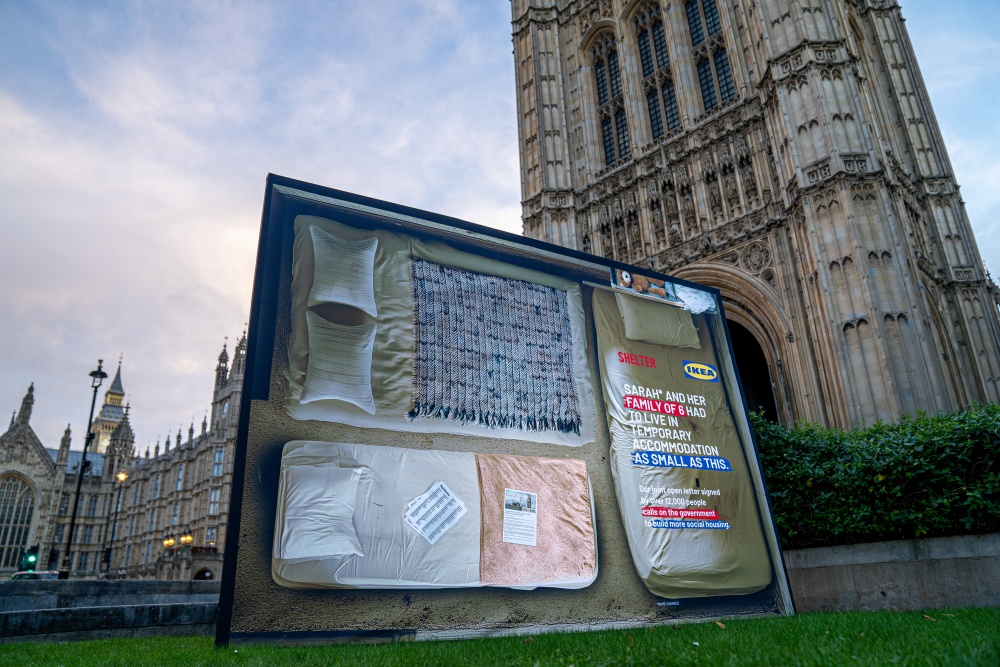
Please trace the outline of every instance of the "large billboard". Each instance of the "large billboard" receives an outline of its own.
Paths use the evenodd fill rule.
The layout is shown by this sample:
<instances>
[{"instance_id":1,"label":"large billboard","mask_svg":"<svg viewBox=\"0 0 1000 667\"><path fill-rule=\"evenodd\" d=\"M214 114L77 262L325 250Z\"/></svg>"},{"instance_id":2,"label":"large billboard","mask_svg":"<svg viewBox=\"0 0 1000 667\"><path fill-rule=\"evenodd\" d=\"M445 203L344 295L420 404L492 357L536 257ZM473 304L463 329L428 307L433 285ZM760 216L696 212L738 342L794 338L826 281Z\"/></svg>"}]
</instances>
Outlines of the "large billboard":
<instances>
[{"instance_id":1,"label":"large billboard","mask_svg":"<svg viewBox=\"0 0 1000 667\"><path fill-rule=\"evenodd\" d=\"M271 175L268 179L256 269L217 641L401 640L644 625L723 616L791 614L794 609L717 290L443 216Z\"/></svg>"}]
</instances>

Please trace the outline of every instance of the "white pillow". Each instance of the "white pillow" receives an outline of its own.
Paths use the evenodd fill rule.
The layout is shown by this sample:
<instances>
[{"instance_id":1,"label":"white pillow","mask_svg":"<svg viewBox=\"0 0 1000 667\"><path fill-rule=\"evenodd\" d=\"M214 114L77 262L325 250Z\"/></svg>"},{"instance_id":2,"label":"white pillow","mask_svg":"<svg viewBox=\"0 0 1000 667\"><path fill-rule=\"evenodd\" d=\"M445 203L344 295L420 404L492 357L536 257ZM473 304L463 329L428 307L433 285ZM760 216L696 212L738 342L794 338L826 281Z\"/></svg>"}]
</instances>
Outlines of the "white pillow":
<instances>
[{"instance_id":1,"label":"white pillow","mask_svg":"<svg viewBox=\"0 0 1000 667\"><path fill-rule=\"evenodd\" d=\"M313 284L309 294L307 306L311 307L323 303L340 303L353 306L375 317L377 313L373 287L374 258L378 241L374 238L351 241L342 239L314 226L310 226L314 255L314 269Z\"/></svg>"},{"instance_id":2,"label":"white pillow","mask_svg":"<svg viewBox=\"0 0 1000 667\"><path fill-rule=\"evenodd\" d=\"M616 300L625 325L626 339L662 345L697 348L701 347L697 330L689 312L678 307L648 299L616 293Z\"/></svg>"},{"instance_id":3,"label":"white pillow","mask_svg":"<svg viewBox=\"0 0 1000 667\"><path fill-rule=\"evenodd\" d=\"M320 400L331 399L349 402L371 414L375 414L376 408L371 387L371 363L376 323L348 326L329 322L308 310L306 314L309 344L308 364L300 402L307 403Z\"/></svg>"},{"instance_id":4,"label":"white pillow","mask_svg":"<svg viewBox=\"0 0 1000 667\"><path fill-rule=\"evenodd\" d=\"M353 518L361 468L342 468L334 466L300 466L288 466L284 471L284 505L279 547L277 557L288 560L346 557L352 555L364 555L353 524Z\"/></svg>"}]
</instances>

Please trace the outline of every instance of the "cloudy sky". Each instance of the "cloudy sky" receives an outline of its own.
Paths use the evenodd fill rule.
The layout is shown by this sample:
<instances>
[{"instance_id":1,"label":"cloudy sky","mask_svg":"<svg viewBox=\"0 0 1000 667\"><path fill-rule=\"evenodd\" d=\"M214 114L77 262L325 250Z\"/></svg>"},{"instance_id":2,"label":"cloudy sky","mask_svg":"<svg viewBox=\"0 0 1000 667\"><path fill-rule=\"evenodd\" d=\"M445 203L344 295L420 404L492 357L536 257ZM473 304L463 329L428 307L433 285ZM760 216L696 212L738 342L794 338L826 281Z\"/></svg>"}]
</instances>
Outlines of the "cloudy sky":
<instances>
[{"instance_id":1,"label":"cloudy sky","mask_svg":"<svg viewBox=\"0 0 1000 667\"><path fill-rule=\"evenodd\" d=\"M56 446L66 423L72 423L75 447L81 447L89 403L89 372L101 357L112 374L119 354L140 448L200 420L210 404L214 365L225 336L237 339L247 318L265 175L272 172L458 217L511 231L520 231L519 183L509 2L505 0L383 0L379 2L39 2L0 0L0 373L0 411L15 411L30 381L37 387L32 424L46 446ZM1000 36L1000 4L992 0L904 0L904 12L988 269L1000 271Z\"/></svg>"}]
</instances>

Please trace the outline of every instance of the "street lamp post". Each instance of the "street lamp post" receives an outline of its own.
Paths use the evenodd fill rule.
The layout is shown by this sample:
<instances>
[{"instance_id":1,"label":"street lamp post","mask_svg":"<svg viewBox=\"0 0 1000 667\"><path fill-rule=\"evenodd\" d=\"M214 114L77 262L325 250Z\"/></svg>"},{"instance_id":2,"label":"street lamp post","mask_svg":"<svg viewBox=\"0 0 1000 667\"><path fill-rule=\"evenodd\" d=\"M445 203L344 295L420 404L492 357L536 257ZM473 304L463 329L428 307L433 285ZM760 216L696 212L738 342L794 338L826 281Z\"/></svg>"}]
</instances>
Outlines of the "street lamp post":
<instances>
[{"instance_id":1,"label":"street lamp post","mask_svg":"<svg viewBox=\"0 0 1000 667\"><path fill-rule=\"evenodd\" d=\"M118 490L113 523L109 545L105 554L105 576L108 573L110 566L116 532L118 515L120 507L122 491L124 483L129 476L123 471L116 473L116 478L118 482Z\"/></svg>"},{"instance_id":2,"label":"street lamp post","mask_svg":"<svg viewBox=\"0 0 1000 667\"><path fill-rule=\"evenodd\" d=\"M103 360L99 359L97 369L88 373L92 379L93 394L83 452L77 478L76 493L73 505L69 527L65 553L59 573L59 579L69 579L71 559L71 548L77 516L83 477L90 464L87 458L88 448L95 435L91 430L98 389L108 374L102 370Z\"/></svg>"}]
</instances>

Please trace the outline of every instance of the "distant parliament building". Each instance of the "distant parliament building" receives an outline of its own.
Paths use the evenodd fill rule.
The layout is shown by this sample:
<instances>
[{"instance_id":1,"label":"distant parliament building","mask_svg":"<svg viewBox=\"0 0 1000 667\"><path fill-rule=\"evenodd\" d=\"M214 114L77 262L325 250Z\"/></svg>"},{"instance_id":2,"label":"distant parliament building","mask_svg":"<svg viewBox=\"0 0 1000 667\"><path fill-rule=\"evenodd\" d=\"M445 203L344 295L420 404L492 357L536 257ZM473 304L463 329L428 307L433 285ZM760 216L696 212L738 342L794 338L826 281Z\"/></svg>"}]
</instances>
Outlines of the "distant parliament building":
<instances>
[{"instance_id":1,"label":"distant parliament building","mask_svg":"<svg viewBox=\"0 0 1000 667\"><path fill-rule=\"evenodd\" d=\"M84 475L71 554L71 577L95 577L107 570L109 576L139 579L217 579L221 573L239 409L245 365L247 340L244 334L236 346L231 364L224 345L215 372L210 416L205 417L197 434L192 423L184 440L181 432L141 454L136 448L119 364L92 428L95 438ZM26 551L37 549L36 569L59 569L64 554L82 451L70 450L71 434L68 426L57 449L46 448L29 425L35 398L32 384L0 441L0 579L4 579L17 569ZM110 547L111 561L105 565L104 555ZM118 472L128 475L123 484L118 481Z\"/></svg>"},{"instance_id":2,"label":"distant parliament building","mask_svg":"<svg viewBox=\"0 0 1000 667\"><path fill-rule=\"evenodd\" d=\"M512 0L524 235L667 273L718 288L722 294L739 366L750 404L787 424L802 419L844 429L919 411L955 411L975 401L1000 402L1000 292L985 273L942 137L896 0Z\"/></svg>"}]
</instances>

